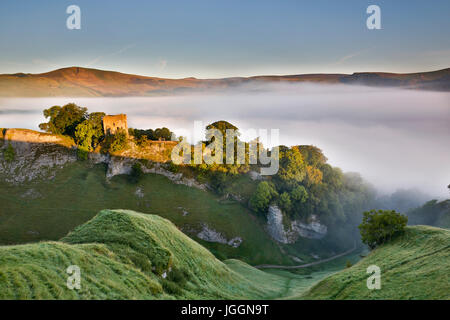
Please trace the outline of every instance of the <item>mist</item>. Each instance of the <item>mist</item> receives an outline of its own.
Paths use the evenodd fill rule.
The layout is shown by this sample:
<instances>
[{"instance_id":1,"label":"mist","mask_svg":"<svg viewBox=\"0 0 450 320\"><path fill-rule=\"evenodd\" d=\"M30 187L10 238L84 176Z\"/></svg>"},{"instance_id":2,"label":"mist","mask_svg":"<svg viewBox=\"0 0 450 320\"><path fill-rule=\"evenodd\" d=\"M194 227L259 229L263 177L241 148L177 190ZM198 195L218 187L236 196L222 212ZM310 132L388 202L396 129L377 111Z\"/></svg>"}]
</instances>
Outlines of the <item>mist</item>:
<instances>
[{"instance_id":1,"label":"mist","mask_svg":"<svg viewBox=\"0 0 450 320\"><path fill-rule=\"evenodd\" d=\"M247 129L280 129L280 144L286 145L311 144L321 148L331 164L347 171L358 172L382 193L391 193L398 189L416 188L434 197L448 197L447 186L450 182L450 93L338 85L314 85L308 84L280 85L276 84L256 87L247 86L221 92L158 97L106 98L16 98L0 99L0 127L38 129L38 124L45 121L41 111L51 106L72 102L88 108L90 112L101 111L111 114L127 113L129 127L148 129L165 126L178 133L180 129L193 130L193 121L202 121L205 125L218 120L225 120L231 122L243 131Z\"/></svg>"}]
</instances>

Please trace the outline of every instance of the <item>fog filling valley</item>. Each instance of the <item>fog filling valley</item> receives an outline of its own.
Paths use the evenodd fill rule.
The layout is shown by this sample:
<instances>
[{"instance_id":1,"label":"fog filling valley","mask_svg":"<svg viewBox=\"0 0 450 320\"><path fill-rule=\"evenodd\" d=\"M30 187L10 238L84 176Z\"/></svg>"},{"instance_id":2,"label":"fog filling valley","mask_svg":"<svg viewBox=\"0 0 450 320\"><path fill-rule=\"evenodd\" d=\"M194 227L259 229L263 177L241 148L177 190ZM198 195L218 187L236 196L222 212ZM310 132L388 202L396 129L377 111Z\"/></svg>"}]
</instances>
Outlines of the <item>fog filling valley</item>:
<instances>
[{"instance_id":1,"label":"fog filling valley","mask_svg":"<svg viewBox=\"0 0 450 320\"><path fill-rule=\"evenodd\" d=\"M0 128L25 128L38 130L38 124L45 121L42 113L43 109L72 102L88 108L89 112L99 111L109 114L127 113L129 127L145 129L165 126L177 133L182 129L193 130L194 121L202 121L204 125L219 120L229 121L243 131L247 129L280 129L280 144L287 145L311 144L321 148L331 164L344 170L358 172L383 193L392 192L399 188L417 188L434 197L448 197L447 186L450 182L450 93L336 85L269 85L262 88L243 87L232 91L157 97L105 98L0 98Z\"/></svg>"}]
</instances>

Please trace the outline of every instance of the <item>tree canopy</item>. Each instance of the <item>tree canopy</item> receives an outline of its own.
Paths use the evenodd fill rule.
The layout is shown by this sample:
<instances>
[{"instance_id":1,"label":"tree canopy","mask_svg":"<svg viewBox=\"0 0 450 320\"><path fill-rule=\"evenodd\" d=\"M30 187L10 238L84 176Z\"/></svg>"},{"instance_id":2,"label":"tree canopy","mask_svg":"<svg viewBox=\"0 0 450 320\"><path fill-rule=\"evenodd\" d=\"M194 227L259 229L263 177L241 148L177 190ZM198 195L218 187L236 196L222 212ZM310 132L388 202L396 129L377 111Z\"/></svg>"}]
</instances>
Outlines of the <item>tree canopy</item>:
<instances>
[{"instance_id":1,"label":"tree canopy","mask_svg":"<svg viewBox=\"0 0 450 320\"><path fill-rule=\"evenodd\" d=\"M87 108L79 106L73 103L69 103L62 107L58 106L54 106L50 108L43 111L45 118L50 120L46 123L41 123L39 126L40 129L50 133L57 134L67 135L73 137L77 126L88 118Z\"/></svg>"},{"instance_id":2,"label":"tree canopy","mask_svg":"<svg viewBox=\"0 0 450 320\"><path fill-rule=\"evenodd\" d=\"M398 213L394 210L371 210L363 213L363 221L359 226L362 241L372 249L390 240L395 236L404 232L408 219L407 217Z\"/></svg>"}]
</instances>

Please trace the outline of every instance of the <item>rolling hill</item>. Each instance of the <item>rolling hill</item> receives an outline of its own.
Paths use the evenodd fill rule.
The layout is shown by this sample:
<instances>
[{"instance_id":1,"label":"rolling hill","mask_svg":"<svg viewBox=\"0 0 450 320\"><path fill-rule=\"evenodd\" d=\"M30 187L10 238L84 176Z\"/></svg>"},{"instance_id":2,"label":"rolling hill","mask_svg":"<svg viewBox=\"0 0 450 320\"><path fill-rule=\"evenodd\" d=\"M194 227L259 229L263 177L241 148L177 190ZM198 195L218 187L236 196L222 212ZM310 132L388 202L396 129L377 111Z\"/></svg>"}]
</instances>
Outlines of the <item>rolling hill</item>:
<instances>
[{"instance_id":1,"label":"rolling hill","mask_svg":"<svg viewBox=\"0 0 450 320\"><path fill-rule=\"evenodd\" d=\"M450 91L450 68L437 71L403 74L374 72L347 74L314 74L271 76L238 77L219 79L198 79L194 78L168 79L136 75L78 67L68 67L41 74L20 73L0 75L0 97L48 97L55 96L88 97L135 96L145 96L175 94L190 92L203 92L209 90L216 90L231 89L241 85L260 85L266 83L320 83L396 87L445 91Z\"/></svg>"},{"instance_id":2,"label":"rolling hill","mask_svg":"<svg viewBox=\"0 0 450 320\"><path fill-rule=\"evenodd\" d=\"M450 230L426 226L407 227L405 234L373 251L366 257L353 266L326 278L314 286L300 298L307 299L413 299L450 299ZM369 290L366 285L366 280L369 276L366 271L369 265L377 265L381 270L381 290Z\"/></svg>"},{"instance_id":3,"label":"rolling hill","mask_svg":"<svg viewBox=\"0 0 450 320\"><path fill-rule=\"evenodd\" d=\"M177 229L173 223L159 216L139 213L127 210L102 210L92 219L76 228L58 242L42 242L22 245L0 246L0 299L273 299L277 298L302 299L449 299L449 283L450 253L449 246L450 230L421 226L409 227L405 235L377 249L352 267L334 274L314 285L314 281L322 279L331 273L331 269L309 275L294 274L284 271L263 272L239 260L220 261L209 251ZM382 269L382 289L370 291L366 287L366 267L374 263ZM71 265L77 265L81 272L81 289L72 291L66 286L68 275L65 270Z\"/></svg>"},{"instance_id":4,"label":"rolling hill","mask_svg":"<svg viewBox=\"0 0 450 320\"><path fill-rule=\"evenodd\" d=\"M219 299L266 298L279 294L280 288L275 284L280 282L281 277L265 273L237 261L229 261L236 268L246 267L245 272L259 281L251 281L214 257L209 251L182 233L170 221L155 215L142 214L125 210L103 210L91 220L75 229L59 242L43 242L31 244L0 247L0 299L186 299ZM81 273L81 290L71 290L66 285L68 275L65 270L71 265L79 266Z\"/></svg>"}]
</instances>

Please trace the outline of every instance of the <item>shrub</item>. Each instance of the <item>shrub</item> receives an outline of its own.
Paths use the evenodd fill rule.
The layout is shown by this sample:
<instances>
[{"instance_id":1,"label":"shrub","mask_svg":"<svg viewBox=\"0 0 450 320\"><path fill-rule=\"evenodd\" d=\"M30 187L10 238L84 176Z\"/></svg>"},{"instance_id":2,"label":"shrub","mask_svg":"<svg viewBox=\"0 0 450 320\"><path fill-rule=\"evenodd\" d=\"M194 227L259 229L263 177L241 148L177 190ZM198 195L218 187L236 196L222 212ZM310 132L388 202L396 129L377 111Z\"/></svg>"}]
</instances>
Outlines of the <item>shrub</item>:
<instances>
[{"instance_id":1,"label":"shrub","mask_svg":"<svg viewBox=\"0 0 450 320\"><path fill-rule=\"evenodd\" d=\"M181 295L182 293L182 289L175 283L166 279L163 279L162 282L162 286L165 292L170 294L177 295Z\"/></svg>"},{"instance_id":2,"label":"shrub","mask_svg":"<svg viewBox=\"0 0 450 320\"><path fill-rule=\"evenodd\" d=\"M278 195L273 185L268 182L264 181L259 183L254 194L252 196L250 200L250 205L252 209L258 212L263 213L267 212L270 203L274 197L278 196Z\"/></svg>"},{"instance_id":3,"label":"shrub","mask_svg":"<svg viewBox=\"0 0 450 320\"><path fill-rule=\"evenodd\" d=\"M346 268L348 268L352 267L352 263L348 260L346 262Z\"/></svg>"},{"instance_id":4,"label":"shrub","mask_svg":"<svg viewBox=\"0 0 450 320\"><path fill-rule=\"evenodd\" d=\"M377 246L382 244L391 239L395 236L404 232L408 219L407 217L398 213L394 210L389 211L387 210L372 210L363 213L363 221L359 226L361 236L363 243L367 244L371 250Z\"/></svg>"},{"instance_id":5,"label":"shrub","mask_svg":"<svg viewBox=\"0 0 450 320\"><path fill-rule=\"evenodd\" d=\"M81 147L78 147L77 152L77 159L81 161L83 161L87 160L89 151Z\"/></svg>"},{"instance_id":6,"label":"shrub","mask_svg":"<svg viewBox=\"0 0 450 320\"><path fill-rule=\"evenodd\" d=\"M123 130L118 130L115 134L111 135L107 135L103 144L104 147L107 152L116 152L120 151L124 149L128 146L127 136L125 131Z\"/></svg>"},{"instance_id":7,"label":"shrub","mask_svg":"<svg viewBox=\"0 0 450 320\"><path fill-rule=\"evenodd\" d=\"M130 181L134 183L138 183L142 178L144 175L143 168L142 170L142 166L140 163L136 163L132 165L130 176Z\"/></svg>"},{"instance_id":8,"label":"shrub","mask_svg":"<svg viewBox=\"0 0 450 320\"><path fill-rule=\"evenodd\" d=\"M11 162L14 161L15 157L16 154L14 149L11 144L12 143L9 143L7 148L3 151L4 158L7 162Z\"/></svg>"}]
</instances>

